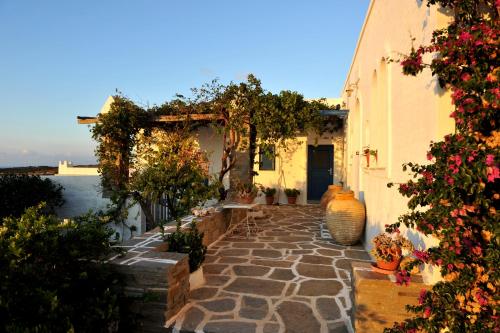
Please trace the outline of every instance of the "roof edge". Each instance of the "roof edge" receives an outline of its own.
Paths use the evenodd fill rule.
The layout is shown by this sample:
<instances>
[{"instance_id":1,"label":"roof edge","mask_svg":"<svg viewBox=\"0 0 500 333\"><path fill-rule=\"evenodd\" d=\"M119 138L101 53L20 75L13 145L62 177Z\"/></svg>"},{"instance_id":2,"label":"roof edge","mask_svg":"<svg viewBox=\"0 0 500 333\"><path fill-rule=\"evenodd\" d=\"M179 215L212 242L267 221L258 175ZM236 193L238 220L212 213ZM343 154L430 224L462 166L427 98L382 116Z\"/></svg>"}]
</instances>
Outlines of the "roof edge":
<instances>
[{"instance_id":1,"label":"roof edge","mask_svg":"<svg viewBox=\"0 0 500 333\"><path fill-rule=\"evenodd\" d=\"M375 0L371 0L364 20L361 31L360 32L352 59L342 90L340 92L340 96L343 96L344 91L347 89L348 82L352 71L353 66L357 56L361 41L364 35L365 29L370 16L372 11L373 6L375 2Z\"/></svg>"}]
</instances>

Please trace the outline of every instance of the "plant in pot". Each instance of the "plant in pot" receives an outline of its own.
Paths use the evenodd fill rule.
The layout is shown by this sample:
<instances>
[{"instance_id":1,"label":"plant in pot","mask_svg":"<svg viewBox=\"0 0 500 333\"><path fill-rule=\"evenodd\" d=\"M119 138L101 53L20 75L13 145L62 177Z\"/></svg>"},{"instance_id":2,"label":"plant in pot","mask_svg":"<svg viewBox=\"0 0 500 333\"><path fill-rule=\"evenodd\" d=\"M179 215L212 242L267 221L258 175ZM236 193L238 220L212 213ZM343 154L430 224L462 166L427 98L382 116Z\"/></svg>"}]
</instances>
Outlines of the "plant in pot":
<instances>
[{"instance_id":1,"label":"plant in pot","mask_svg":"<svg viewBox=\"0 0 500 333\"><path fill-rule=\"evenodd\" d=\"M168 251L174 252L185 253L189 255L190 281L190 288L193 289L204 283L203 271L201 267L207 251L207 247L203 243L203 238L204 234L199 232L194 221L189 228L185 230L182 230L178 222L176 231L166 237L166 241L168 244Z\"/></svg>"},{"instance_id":2,"label":"plant in pot","mask_svg":"<svg viewBox=\"0 0 500 333\"><path fill-rule=\"evenodd\" d=\"M288 204L296 204L296 200L298 195L300 194L300 190L296 189L292 189L286 188L284 191L287 196Z\"/></svg>"},{"instance_id":3,"label":"plant in pot","mask_svg":"<svg viewBox=\"0 0 500 333\"><path fill-rule=\"evenodd\" d=\"M375 160L376 165L378 161L378 150L373 150L368 146L363 148L363 156L365 156L366 160L366 167L370 167L370 160L371 156L373 156Z\"/></svg>"},{"instance_id":4,"label":"plant in pot","mask_svg":"<svg viewBox=\"0 0 500 333\"><path fill-rule=\"evenodd\" d=\"M382 233L374 237L372 241L375 247L371 250L371 254L377 259L377 268L387 271L393 271L397 269L403 256L403 249L411 253L412 253L414 249L413 244L406 238L398 234L394 237L385 233Z\"/></svg>"},{"instance_id":5,"label":"plant in pot","mask_svg":"<svg viewBox=\"0 0 500 333\"><path fill-rule=\"evenodd\" d=\"M267 187L265 188L262 187L261 190L264 193L267 205L272 205L274 202L274 197L276 193L276 189Z\"/></svg>"},{"instance_id":6,"label":"plant in pot","mask_svg":"<svg viewBox=\"0 0 500 333\"><path fill-rule=\"evenodd\" d=\"M258 189L256 185L252 183L248 183L238 182L235 184L236 198L235 196L236 201L237 201L244 204L248 204L252 203L258 192Z\"/></svg>"}]
</instances>

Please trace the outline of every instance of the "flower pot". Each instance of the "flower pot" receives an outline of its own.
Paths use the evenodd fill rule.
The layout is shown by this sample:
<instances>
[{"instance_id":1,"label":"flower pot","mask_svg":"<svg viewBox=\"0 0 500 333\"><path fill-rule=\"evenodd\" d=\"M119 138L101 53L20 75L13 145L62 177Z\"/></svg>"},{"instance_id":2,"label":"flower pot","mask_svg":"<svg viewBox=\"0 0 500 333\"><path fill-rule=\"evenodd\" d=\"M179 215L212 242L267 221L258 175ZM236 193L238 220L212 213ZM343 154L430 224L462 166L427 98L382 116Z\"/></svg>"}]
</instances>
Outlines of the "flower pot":
<instances>
[{"instance_id":1,"label":"flower pot","mask_svg":"<svg viewBox=\"0 0 500 333\"><path fill-rule=\"evenodd\" d=\"M238 203L245 204L249 204L253 203L254 199L254 197L252 196L247 196L243 197L237 197L236 200Z\"/></svg>"},{"instance_id":2,"label":"flower pot","mask_svg":"<svg viewBox=\"0 0 500 333\"><path fill-rule=\"evenodd\" d=\"M336 193L342 190L342 186L340 185L329 185L327 190L322 196L320 202L321 207L326 209L327 206L330 201L333 200Z\"/></svg>"},{"instance_id":3,"label":"flower pot","mask_svg":"<svg viewBox=\"0 0 500 333\"><path fill-rule=\"evenodd\" d=\"M189 280L190 286L190 290L196 289L205 284L205 280L203 271L203 267L201 266L194 272L190 273Z\"/></svg>"},{"instance_id":4,"label":"flower pot","mask_svg":"<svg viewBox=\"0 0 500 333\"><path fill-rule=\"evenodd\" d=\"M295 196L287 196L288 204L296 204L297 197Z\"/></svg>"},{"instance_id":5,"label":"flower pot","mask_svg":"<svg viewBox=\"0 0 500 333\"><path fill-rule=\"evenodd\" d=\"M393 271L397 269L399 265L400 261L400 258L397 258L391 262L387 262L379 259L377 261L377 267L381 269L389 271Z\"/></svg>"},{"instance_id":6,"label":"flower pot","mask_svg":"<svg viewBox=\"0 0 500 333\"><path fill-rule=\"evenodd\" d=\"M267 206L268 205L272 205L274 202L274 196L266 196L265 198Z\"/></svg>"},{"instance_id":7,"label":"flower pot","mask_svg":"<svg viewBox=\"0 0 500 333\"><path fill-rule=\"evenodd\" d=\"M341 191L336 193L335 199L329 202L326 211L326 224L334 241L343 245L352 245L358 242L362 235L365 223L365 208L363 204L354 198L354 191Z\"/></svg>"}]
</instances>

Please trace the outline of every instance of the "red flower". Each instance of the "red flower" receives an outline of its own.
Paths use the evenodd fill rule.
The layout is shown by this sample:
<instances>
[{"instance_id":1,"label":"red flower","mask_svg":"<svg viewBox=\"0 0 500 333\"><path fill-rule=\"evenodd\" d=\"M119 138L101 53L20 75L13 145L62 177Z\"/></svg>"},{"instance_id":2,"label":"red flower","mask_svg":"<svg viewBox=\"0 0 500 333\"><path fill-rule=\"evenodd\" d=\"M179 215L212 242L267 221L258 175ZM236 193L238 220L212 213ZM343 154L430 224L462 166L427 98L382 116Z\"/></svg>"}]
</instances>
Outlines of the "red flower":
<instances>
[{"instance_id":1,"label":"red flower","mask_svg":"<svg viewBox=\"0 0 500 333\"><path fill-rule=\"evenodd\" d=\"M462 32L459 36L459 40L466 42L472 39L472 35L466 31Z\"/></svg>"},{"instance_id":2,"label":"red flower","mask_svg":"<svg viewBox=\"0 0 500 333\"><path fill-rule=\"evenodd\" d=\"M494 163L494 155L490 154L489 153L486 157L486 165L488 166L492 166Z\"/></svg>"},{"instance_id":3,"label":"red flower","mask_svg":"<svg viewBox=\"0 0 500 333\"><path fill-rule=\"evenodd\" d=\"M426 289L422 289L420 292L419 297L419 305L422 305L424 301L426 294L427 296L427 291Z\"/></svg>"}]
</instances>

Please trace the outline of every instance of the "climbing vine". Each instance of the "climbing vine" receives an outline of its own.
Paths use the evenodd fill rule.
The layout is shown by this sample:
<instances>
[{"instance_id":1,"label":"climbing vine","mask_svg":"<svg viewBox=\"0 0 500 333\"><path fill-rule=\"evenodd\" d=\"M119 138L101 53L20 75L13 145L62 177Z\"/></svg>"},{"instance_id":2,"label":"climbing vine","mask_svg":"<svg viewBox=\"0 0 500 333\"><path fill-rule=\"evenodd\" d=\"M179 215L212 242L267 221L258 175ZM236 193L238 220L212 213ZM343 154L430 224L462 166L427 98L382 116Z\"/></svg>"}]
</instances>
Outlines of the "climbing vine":
<instances>
[{"instance_id":1,"label":"climbing vine","mask_svg":"<svg viewBox=\"0 0 500 333\"><path fill-rule=\"evenodd\" d=\"M248 159L248 177L241 180L245 183L252 183L253 169L257 139L268 145L278 142L283 145L294 138L299 132L314 131L319 133L340 128L342 121L335 117L329 117L327 123L318 111L335 108L323 100L309 101L297 92L283 91L278 94L267 92L261 87L261 81L250 74L245 82L224 85L216 80L193 89L190 97L178 95L172 101L147 109L142 108L123 96L115 96L109 112L100 115L97 124L92 128L93 138L99 143L95 153L99 162L103 188L110 192L116 209L112 210L115 219L123 219L123 213L126 207L126 199L131 196L141 205L148 221L153 219L146 210L152 198L162 197L158 191L160 187L165 195L167 187L158 185L154 192L150 185L165 177L161 177L158 161L160 157L167 164L173 161L165 159L167 152L172 156L179 153L179 148L188 146L182 145L174 149L174 141L170 140L170 149L153 137L169 137L158 133L177 133L182 140L188 140L188 134L198 126L204 125L213 126L222 134L222 147L221 166L216 181L219 186L219 199L225 199L227 192L222 183L226 175L236 164L238 157ZM144 143L165 148L164 153L154 149L145 149L151 156L156 156L152 165L158 169L150 168L146 170L138 161L153 161L144 156L138 158L138 147L144 148ZM167 123L158 121L158 117L166 115L178 117L181 121ZM210 116L203 122L191 121L191 115L201 115ZM181 171L187 169L175 167L170 171ZM143 187L144 192L137 188L138 183L149 188ZM187 202L188 200L168 200L168 202ZM177 179L186 179L178 175ZM148 197L140 193L149 193ZM141 171L134 173L130 170ZM170 182L169 187L175 186Z\"/></svg>"},{"instance_id":2,"label":"climbing vine","mask_svg":"<svg viewBox=\"0 0 500 333\"><path fill-rule=\"evenodd\" d=\"M427 5L439 5L451 9L455 19L445 28L434 32L430 45L421 46L411 52L402 62L404 75L417 75L427 67L436 75L441 86L451 90L454 109L451 115L457 125L455 133L446 136L443 141L431 143L427 157L430 164L422 165L409 163L404 167L412 171L415 178L399 186L400 193L409 198L408 206L411 211L400 217L398 222L387 227L387 231L394 232L402 225L415 229L422 234L435 237L439 242L437 246L415 251L416 261L405 270L400 271L397 278L399 283L407 283L410 279L408 271L416 265L429 264L439 268L443 279L430 289L421 291L417 306L406 306L415 316L384 331L391 332L498 332L500 303L500 272L497 267L500 260L500 227L498 214L500 194L499 151L500 133L498 129L500 96L498 77L500 73L499 50L499 22L500 2L491 0L428 0ZM425 64L422 59L425 54L435 55L430 64Z\"/></svg>"}]
</instances>

